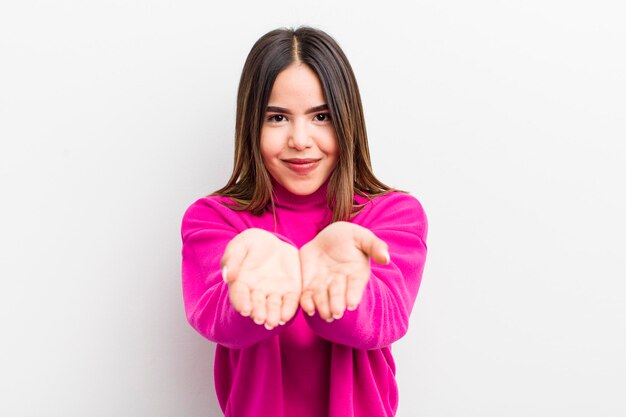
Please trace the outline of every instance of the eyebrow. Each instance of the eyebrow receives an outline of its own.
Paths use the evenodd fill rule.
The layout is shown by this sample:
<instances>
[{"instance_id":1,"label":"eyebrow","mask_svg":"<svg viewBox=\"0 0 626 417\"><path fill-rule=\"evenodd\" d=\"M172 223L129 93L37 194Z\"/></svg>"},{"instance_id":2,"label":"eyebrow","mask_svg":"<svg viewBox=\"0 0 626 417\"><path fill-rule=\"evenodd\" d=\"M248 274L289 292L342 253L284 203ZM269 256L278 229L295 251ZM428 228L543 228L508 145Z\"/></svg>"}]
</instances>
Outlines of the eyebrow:
<instances>
[{"instance_id":1,"label":"eyebrow","mask_svg":"<svg viewBox=\"0 0 626 417\"><path fill-rule=\"evenodd\" d=\"M321 111L328 110L329 108L327 104L323 104L321 105L315 106L310 108L306 110L305 114L309 114L314 113ZM266 111L267 112L274 112L278 113L291 114L290 110L281 107L275 106L267 106Z\"/></svg>"}]
</instances>

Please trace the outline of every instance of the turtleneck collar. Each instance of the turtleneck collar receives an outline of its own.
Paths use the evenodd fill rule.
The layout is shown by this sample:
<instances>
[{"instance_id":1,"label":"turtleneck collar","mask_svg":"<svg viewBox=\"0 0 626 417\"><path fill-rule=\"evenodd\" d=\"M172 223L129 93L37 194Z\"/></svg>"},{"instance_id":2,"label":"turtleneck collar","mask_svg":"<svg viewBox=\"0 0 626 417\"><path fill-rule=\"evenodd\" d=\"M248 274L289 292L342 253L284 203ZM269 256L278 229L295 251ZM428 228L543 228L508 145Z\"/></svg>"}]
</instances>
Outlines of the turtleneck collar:
<instances>
[{"instance_id":1,"label":"turtleneck collar","mask_svg":"<svg viewBox=\"0 0 626 417\"><path fill-rule=\"evenodd\" d=\"M326 180L318 189L311 194L307 195L295 195L279 183L270 175L273 191L275 203L277 207L299 210L309 210L315 208L327 207L327 191L330 180L330 175Z\"/></svg>"}]
</instances>

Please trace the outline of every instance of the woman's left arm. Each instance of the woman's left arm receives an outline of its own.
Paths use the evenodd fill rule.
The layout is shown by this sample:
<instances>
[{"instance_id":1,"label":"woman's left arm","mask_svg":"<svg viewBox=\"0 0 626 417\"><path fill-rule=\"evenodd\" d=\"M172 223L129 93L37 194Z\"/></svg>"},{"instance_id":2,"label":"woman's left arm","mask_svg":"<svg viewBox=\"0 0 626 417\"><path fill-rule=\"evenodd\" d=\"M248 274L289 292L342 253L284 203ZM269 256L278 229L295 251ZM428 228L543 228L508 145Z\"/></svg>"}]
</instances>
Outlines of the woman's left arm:
<instances>
[{"instance_id":1,"label":"woman's left arm","mask_svg":"<svg viewBox=\"0 0 626 417\"><path fill-rule=\"evenodd\" d=\"M375 349L389 345L402 337L408 331L409 319L421 282L427 251L426 241L428 229L427 217L419 201L410 195L396 192L390 195L380 197L349 223L350 227L334 223L327 227L335 229L334 236L329 229L327 239L321 234L301 249L301 259L304 284L301 304L304 311L313 312L312 305L317 309L317 314L306 318L313 331L327 340L360 349ZM389 261L385 264L384 256L385 242L390 256ZM344 313L335 315L336 319L331 319L332 311ZM350 309L350 304L358 304L354 310ZM335 233L343 226L342 233ZM379 261L371 263L371 258Z\"/></svg>"}]
</instances>

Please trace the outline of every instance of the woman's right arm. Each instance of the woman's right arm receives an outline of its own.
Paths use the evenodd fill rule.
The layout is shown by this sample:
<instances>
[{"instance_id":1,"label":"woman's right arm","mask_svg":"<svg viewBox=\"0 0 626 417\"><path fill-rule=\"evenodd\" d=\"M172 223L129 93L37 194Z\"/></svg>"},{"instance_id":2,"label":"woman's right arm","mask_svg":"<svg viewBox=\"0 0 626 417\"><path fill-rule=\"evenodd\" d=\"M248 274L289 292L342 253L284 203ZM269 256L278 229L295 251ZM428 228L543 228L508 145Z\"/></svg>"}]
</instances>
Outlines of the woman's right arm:
<instances>
[{"instance_id":1,"label":"woman's right arm","mask_svg":"<svg viewBox=\"0 0 626 417\"><path fill-rule=\"evenodd\" d=\"M222 279L221 261L228 244L243 231L247 229L236 213L223 207L217 200L201 199L190 206L184 214L181 227L182 247L182 278L184 303L187 318L192 327L209 340L231 348L245 348L273 335L278 332L281 326L268 330L262 325L256 324L251 317L245 317L234 309L229 298L229 285Z\"/></svg>"}]
</instances>

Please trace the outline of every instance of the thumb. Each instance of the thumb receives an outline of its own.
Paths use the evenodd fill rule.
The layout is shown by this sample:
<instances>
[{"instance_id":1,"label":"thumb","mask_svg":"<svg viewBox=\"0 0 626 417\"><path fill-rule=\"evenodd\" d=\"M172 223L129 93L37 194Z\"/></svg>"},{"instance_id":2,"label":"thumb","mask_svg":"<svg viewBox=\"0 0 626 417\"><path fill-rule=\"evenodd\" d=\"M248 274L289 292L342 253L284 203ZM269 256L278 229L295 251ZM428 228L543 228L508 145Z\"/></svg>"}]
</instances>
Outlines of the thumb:
<instances>
[{"instance_id":1,"label":"thumb","mask_svg":"<svg viewBox=\"0 0 626 417\"><path fill-rule=\"evenodd\" d=\"M239 268L246 256L248 251L247 247L242 240L235 237L230 241L226 247L220 262L222 277L226 283L230 283L236 280L239 273Z\"/></svg>"},{"instance_id":2,"label":"thumb","mask_svg":"<svg viewBox=\"0 0 626 417\"><path fill-rule=\"evenodd\" d=\"M380 265L387 265L390 261L390 255L388 250L388 246L383 240L379 238L372 232L366 228L360 227L355 237L358 248Z\"/></svg>"}]
</instances>

